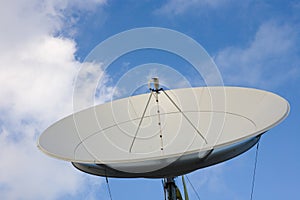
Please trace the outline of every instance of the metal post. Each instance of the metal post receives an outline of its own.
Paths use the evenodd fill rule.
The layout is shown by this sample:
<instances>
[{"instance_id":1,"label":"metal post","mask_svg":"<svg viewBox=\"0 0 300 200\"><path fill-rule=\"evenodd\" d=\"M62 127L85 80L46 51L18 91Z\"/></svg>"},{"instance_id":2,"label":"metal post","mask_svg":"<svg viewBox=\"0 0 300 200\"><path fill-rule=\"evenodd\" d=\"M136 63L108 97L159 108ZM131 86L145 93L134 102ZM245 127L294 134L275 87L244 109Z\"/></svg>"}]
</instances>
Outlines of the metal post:
<instances>
[{"instance_id":1,"label":"metal post","mask_svg":"<svg viewBox=\"0 0 300 200\"><path fill-rule=\"evenodd\" d=\"M167 195L167 200L177 200L176 193L176 187L174 179L174 177L170 177L172 178L165 178L165 188Z\"/></svg>"}]
</instances>

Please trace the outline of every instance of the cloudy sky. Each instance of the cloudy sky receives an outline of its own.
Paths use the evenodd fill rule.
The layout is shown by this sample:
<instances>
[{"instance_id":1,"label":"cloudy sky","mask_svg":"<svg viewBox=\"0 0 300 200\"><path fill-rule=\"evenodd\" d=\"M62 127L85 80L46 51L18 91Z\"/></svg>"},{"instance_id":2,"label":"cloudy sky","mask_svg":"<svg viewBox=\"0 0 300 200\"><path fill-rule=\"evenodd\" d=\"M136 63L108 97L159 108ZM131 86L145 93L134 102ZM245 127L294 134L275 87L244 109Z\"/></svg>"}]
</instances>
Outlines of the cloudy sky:
<instances>
[{"instance_id":1,"label":"cloudy sky","mask_svg":"<svg viewBox=\"0 0 300 200\"><path fill-rule=\"evenodd\" d=\"M275 0L271 1L237 0L189 0L143 1L89 0L84 2L79 0L43 0L11 0L0 5L0 149L0 199L109 199L106 182L103 178L84 174L74 168L69 163L51 158L40 152L36 146L37 140L42 131L57 120L73 112L73 90L79 70L90 65L84 62L92 49L107 38L126 30L141 27L160 27L172 29L187 35L202 45L214 60L220 71L225 85L233 85L258 88L274 92L286 98L291 106L290 115L285 121L262 137L260 145L254 193L254 199L299 199L300 171L299 129L300 111L299 101L300 95L300 2L296 0L285 1ZM250 199L251 185L255 155L255 148L241 156L224 163L194 172L188 176L201 199ZM104 102L111 98L114 86L122 74L139 65L153 62L175 67L177 71L181 72L197 87L205 82L195 80L192 74L178 65L179 61L162 52L135 52L115 62L110 70L92 72L105 75L103 80L99 85L95 96L96 102ZM109 179L113 199L163 199L161 180L136 179L132 180ZM196 199L196 195L188 183L191 199ZM121 89L113 94L119 97L126 95Z\"/></svg>"}]
</instances>

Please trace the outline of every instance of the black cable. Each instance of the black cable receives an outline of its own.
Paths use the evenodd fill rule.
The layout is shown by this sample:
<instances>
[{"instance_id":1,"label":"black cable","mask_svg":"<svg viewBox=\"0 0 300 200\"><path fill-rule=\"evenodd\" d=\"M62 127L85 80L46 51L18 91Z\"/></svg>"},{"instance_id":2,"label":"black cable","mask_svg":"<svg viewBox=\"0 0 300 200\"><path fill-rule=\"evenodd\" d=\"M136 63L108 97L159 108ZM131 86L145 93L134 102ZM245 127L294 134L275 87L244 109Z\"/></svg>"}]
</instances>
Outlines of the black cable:
<instances>
[{"instance_id":1,"label":"black cable","mask_svg":"<svg viewBox=\"0 0 300 200\"><path fill-rule=\"evenodd\" d=\"M257 167L258 153L259 147L259 143L260 139L257 143L256 150L255 159L254 168L252 180L252 184L251 193L250 200L252 200L254 191L255 183L256 171Z\"/></svg>"},{"instance_id":2,"label":"black cable","mask_svg":"<svg viewBox=\"0 0 300 200\"><path fill-rule=\"evenodd\" d=\"M196 195L198 200L201 200L200 197L198 193L191 182L187 175L184 176L187 178L187 179L192 188Z\"/></svg>"},{"instance_id":3,"label":"black cable","mask_svg":"<svg viewBox=\"0 0 300 200\"><path fill-rule=\"evenodd\" d=\"M106 180L107 186L110 199L111 200L112 200L112 196L111 191L108 180L107 176L106 178L105 176Z\"/></svg>"}]
</instances>

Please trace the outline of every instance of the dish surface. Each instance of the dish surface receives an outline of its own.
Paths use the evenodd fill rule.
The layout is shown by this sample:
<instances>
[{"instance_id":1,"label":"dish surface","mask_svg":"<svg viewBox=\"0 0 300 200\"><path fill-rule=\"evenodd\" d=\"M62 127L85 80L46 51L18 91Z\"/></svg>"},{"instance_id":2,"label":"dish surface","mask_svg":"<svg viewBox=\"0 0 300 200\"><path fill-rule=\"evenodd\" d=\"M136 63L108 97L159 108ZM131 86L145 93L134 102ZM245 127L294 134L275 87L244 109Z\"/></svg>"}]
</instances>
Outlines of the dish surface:
<instances>
[{"instance_id":1,"label":"dish surface","mask_svg":"<svg viewBox=\"0 0 300 200\"><path fill-rule=\"evenodd\" d=\"M135 172L154 171L175 162L183 156L196 154L201 159L214 149L220 149L260 135L281 122L289 114L289 105L287 101L278 95L265 91L250 88L232 87L199 87L193 88L171 90L156 92L134 96L91 107L71 115L55 123L44 131L38 141L38 147L45 153L56 158L76 163L95 164L117 167L120 171Z\"/></svg>"}]
</instances>

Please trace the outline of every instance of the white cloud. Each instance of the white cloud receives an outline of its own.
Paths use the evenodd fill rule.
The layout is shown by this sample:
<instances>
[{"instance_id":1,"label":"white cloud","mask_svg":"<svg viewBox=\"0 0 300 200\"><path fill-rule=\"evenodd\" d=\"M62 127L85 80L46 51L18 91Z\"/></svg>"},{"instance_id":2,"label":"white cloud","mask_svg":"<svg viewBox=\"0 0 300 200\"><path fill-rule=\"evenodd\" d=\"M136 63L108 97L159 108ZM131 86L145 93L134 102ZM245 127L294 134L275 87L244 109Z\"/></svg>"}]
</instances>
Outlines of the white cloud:
<instances>
[{"instance_id":1,"label":"white cloud","mask_svg":"<svg viewBox=\"0 0 300 200\"><path fill-rule=\"evenodd\" d=\"M8 199L56 199L66 191L71 194L75 194L79 184L83 182L83 178L71 170L71 166L69 165L44 156L34 148L35 144L31 137L27 137L18 142L8 141L7 139L9 132L3 131L0 136L0 142L1 148L0 157L2 161L0 167L1 173L0 177L1 183L1 199ZM33 131L28 129L24 134L27 134L27 131Z\"/></svg>"},{"instance_id":2,"label":"white cloud","mask_svg":"<svg viewBox=\"0 0 300 200\"><path fill-rule=\"evenodd\" d=\"M70 102L72 93L72 83L80 64L76 62L72 56L75 51L75 44L70 40L59 38L54 38L49 36L45 36L35 41L33 40L30 45L22 46L17 51L9 52L4 56L0 56L1 60L0 77L0 83L3 88L1 91L0 105L2 109L7 110L15 117L22 118L30 115L35 118L40 118L49 120L53 120L53 113L66 114L66 111L71 112L71 106L66 107L66 102Z\"/></svg>"},{"instance_id":3,"label":"white cloud","mask_svg":"<svg viewBox=\"0 0 300 200\"><path fill-rule=\"evenodd\" d=\"M75 82L76 81L73 92L73 110L78 111L87 108L96 104L100 104L112 100L113 96L117 94L118 90L111 86L109 86L110 77L103 71L102 63L90 63L86 62L81 64L82 70L81 69L77 75Z\"/></svg>"},{"instance_id":4,"label":"white cloud","mask_svg":"<svg viewBox=\"0 0 300 200\"><path fill-rule=\"evenodd\" d=\"M106 4L106 0L90 0L86 1L76 0L68 0L64 1L58 0L47 0L43 1L35 0L12 0L4 3L0 6L0 17L1 35L0 39L1 45L0 47L1 51L8 49L18 48L22 43L22 45L26 44L36 37L44 35L52 35L57 32L70 27L72 22L76 22L75 16L79 16L83 12L91 11L97 8L97 6Z\"/></svg>"},{"instance_id":5,"label":"white cloud","mask_svg":"<svg viewBox=\"0 0 300 200\"><path fill-rule=\"evenodd\" d=\"M14 0L3 3L0 7L0 25L1 29L0 40L0 83L1 87L0 94L0 144L1 148L0 155L0 199L57 199L65 195L74 196L87 188L81 186L90 183L90 179L85 178L69 164L48 157L40 152L36 146L36 141L39 134L54 121L72 112L72 94L74 81L78 71L82 64L75 60L76 44L72 39L53 36L65 27L66 20L65 11L69 17L73 9L77 11L82 10L87 11L106 2L94 0L83 3L79 1L54 1L24 0L18 1Z\"/></svg>"},{"instance_id":6,"label":"white cloud","mask_svg":"<svg viewBox=\"0 0 300 200\"><path fill-rule=\"evenodd\" d=\"M215 9L233 0L188 0L190 1L182 0L169 0L166 4L162 5L156 12L157 13L169 15L179 15L184 13L190 10L191 9L198 9L198 10L202 8L206 9L208 8Z\"/></svg>"},{"instance_id":7,"label":"white cloud","mask_svg":"<svg viewBox=\"0 0 300 200\"><path fill-rule=\"evenodd\" d=\"M297 43L299 43L299 30L293 28L293 25L285 24L280 24L273 22L267 22L260 26L253 40L247 45L243 47L229 47L221 51L215 56L215 60L222 73L225 84L244 84L252 86L269 87L275 87L287 80L291 78L299 77L299 61L297 49Z\"/></svg>"}]
</instances>

